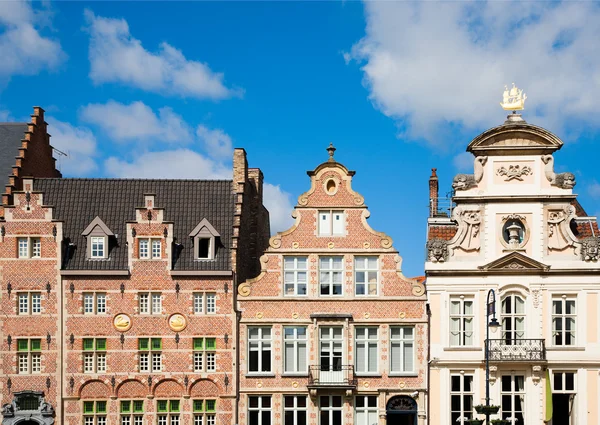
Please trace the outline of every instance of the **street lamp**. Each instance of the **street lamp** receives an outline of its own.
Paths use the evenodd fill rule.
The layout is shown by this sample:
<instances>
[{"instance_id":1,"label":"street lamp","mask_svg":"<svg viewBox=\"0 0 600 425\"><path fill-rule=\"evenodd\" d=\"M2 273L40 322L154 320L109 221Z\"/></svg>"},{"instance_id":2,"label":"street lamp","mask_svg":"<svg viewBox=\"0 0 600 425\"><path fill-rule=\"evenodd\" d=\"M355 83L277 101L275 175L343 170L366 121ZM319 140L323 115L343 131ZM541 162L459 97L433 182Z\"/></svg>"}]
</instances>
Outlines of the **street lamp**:
<instances>
[{"instance_id":1,"label":"street lamp","mask_svg":"<svg viewBox=\"0 0 600 425\"><path fill-rule=\"evenodd\" d=\"M489 409L490 403L490 398L489 394L490 390L489 369L489 351L490 345L489 340L490 328L494 334L500 325L496 318L496 301L494 289L490 289L487 294L486 323L486 347L485 351L486 369L486 410L485 414L486 418L486 425L489 425L489 421L490 413ZM493 318L490 320L490 315Z\"/></svg>"}]
</instances>

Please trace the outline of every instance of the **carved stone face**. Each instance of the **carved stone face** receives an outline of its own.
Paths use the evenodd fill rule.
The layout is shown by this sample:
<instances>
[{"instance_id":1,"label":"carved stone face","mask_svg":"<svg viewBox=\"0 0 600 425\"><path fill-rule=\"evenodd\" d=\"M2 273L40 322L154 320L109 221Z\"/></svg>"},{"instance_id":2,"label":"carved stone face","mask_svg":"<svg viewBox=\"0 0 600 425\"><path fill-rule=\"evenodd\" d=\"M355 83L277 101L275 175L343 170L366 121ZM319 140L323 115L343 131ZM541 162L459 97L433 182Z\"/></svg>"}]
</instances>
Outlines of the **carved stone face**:
<instances>
[{"instance_id":1,"label":"carved stone face","mask_svg":"<svg viewBox=\"0 0 600 425\"><path fill-rule=\"evenodd\" d=\"M567 173L562 173L563 175L563 179L562 186L565 188L570 188L572 189L575 185L576 183L574 174L569 172L565 172Z\"/></svg>"},{"instance_id":2,"label":"carved stone face","mask_svg":"<svg viewBox=\"0 0 600 425\"><path fill-rule=\"evenodd\" d=\"M455 189L461 190L465 190L475 185L474 175L466 174L459 174L454 177L453 181L452 186Z\"/></svg>"},{"instance_id":3,"label":"carved stone face","mask_svg":"<svg viewBox=\"0 0 600 425\"><path fill-rule=\"evenodd\" d=\"M599 259L600 251L600 241L596 238L589 238L583 241L583 261L596 261Z\"/></svg>"},{"instance_id":4,"label":"carved stone face","mask_svg":"<svg viewBox=\"0 0 600 425\"><path fill-rule=\"evenodd\" d=\"M428 242L428 249L429 253L430 261L435 262L444 262L446 259L447 249L447 245L445 241L439 240L432 240Z\"/></svg>"}]
</instances>

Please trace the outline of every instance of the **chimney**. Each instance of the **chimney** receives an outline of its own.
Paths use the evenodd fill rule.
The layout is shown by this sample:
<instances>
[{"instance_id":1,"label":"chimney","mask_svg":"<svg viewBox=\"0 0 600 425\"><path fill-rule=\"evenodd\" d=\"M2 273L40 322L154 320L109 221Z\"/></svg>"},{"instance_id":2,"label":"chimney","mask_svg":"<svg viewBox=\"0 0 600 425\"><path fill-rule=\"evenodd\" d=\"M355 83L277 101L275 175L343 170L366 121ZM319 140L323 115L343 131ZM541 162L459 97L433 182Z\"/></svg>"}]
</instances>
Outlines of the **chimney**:
<instances>
[{"instance_id":1,"label":"chimney","mask_svg":"<svg viewBox=\"0 0 600 425\"><path fill-rule=\"evenodd\" d=\"M248 176L249 180L253 182L257 191L257 195L258 205L261 205L263 202L263 183L264 177L262 171L258 168L249 168L248 171Z\"/></svg>"},{"instance_id":2,"label":"chimney","mask_svg":"<svg viewBox=\"0 0 600 425\"><path fill-rule=\"evenodd\" d=\"M248 180L248 164L246 155L246 151L242 148L235 148L233 156L233 193L243 193L244 189L244 185Z\"/></svg>"},{"instance_id":3,"label":"chimney","mask_svg":"<svg viewBox=\"0 0 600 425\"><path fill-rule=\"evenodd\" d=\"M438 194L439 196L438 178L436 173L437 169L432 167L432 173L429 180L429 191L430 213L430 217L434 217L438 211Z\"/></svg>"}]
</instances>

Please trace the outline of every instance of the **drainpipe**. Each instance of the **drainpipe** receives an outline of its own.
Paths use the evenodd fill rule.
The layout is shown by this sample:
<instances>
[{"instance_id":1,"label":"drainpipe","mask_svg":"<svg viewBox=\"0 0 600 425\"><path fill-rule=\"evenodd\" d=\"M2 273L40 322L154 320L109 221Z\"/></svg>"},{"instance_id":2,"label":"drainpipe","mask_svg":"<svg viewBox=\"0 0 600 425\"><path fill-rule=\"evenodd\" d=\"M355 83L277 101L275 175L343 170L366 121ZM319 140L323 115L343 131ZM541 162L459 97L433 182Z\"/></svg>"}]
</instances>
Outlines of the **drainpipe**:
<instances>
[{"instance_id":1,"label":"drainpipe","mask_svg":"<svg viewBox=\"0 0 600 425\"><path fill-rule=\"evenodd\" d=\"M431 334L430 330L431 322L431 312L429 303L426 304L427 322L427 341L428 345L427 354L427 368L426 391L426 424L430 424L430 402L429 398L431 393L430 388L430 375L431 365L430 361L431 339ZM426 279L424 283L426 285Z\"/></svg>"},{"instance_id":2,"label":"drainpipe","mask_svg":"<svg viewBox=\"0 0 600 425\"><path fill-rule=\"evenodd\" d=\"M237 302L237 289L238 285L237 278L237 273L233 272L233 286L232 290L233 296L233 308L235 320L234 326L235 336L235 356L234 356L236 364L232 372L235 373L235 393L234 422L235 425L239 425L239 414L240 380L240 355L239 344L240 340L239 335L241 313L238 309Z\"/></svg>"}]
</instances>

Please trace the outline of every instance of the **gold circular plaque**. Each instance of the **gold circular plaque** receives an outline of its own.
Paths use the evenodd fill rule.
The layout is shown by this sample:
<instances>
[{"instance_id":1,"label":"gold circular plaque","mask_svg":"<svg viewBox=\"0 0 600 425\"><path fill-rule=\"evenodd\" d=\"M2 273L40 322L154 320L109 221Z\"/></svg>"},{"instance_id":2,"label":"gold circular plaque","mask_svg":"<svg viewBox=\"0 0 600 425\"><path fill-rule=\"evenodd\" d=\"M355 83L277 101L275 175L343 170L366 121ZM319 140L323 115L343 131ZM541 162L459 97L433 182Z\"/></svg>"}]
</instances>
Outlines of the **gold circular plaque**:
<instances>
[{"instance_id":1,"label":"gold circular plaque","mask_svg":"<svg viewBox=\"0 0 600 425\"><path fill-rule=\"evenodd\" d=\"M187 320L184 315L183 315L179 313L174 313L169 317L168 322L169 326L173 331L178 332L182 331L183 330L187 327Z\"/></svg>"},{"instance_id":2,"label":"gold circular plaque","mask_svg":"<svg viewBox=\"0 0 600 425\"><path fill-rule=\"evenodd\" d=\"M131 317L124 313L120 313L120 314L115 315L113 319L113 325L116 330L121 332L125 332L129 330L132 326L132 322Z\"/></svg>"}]
</instances>

